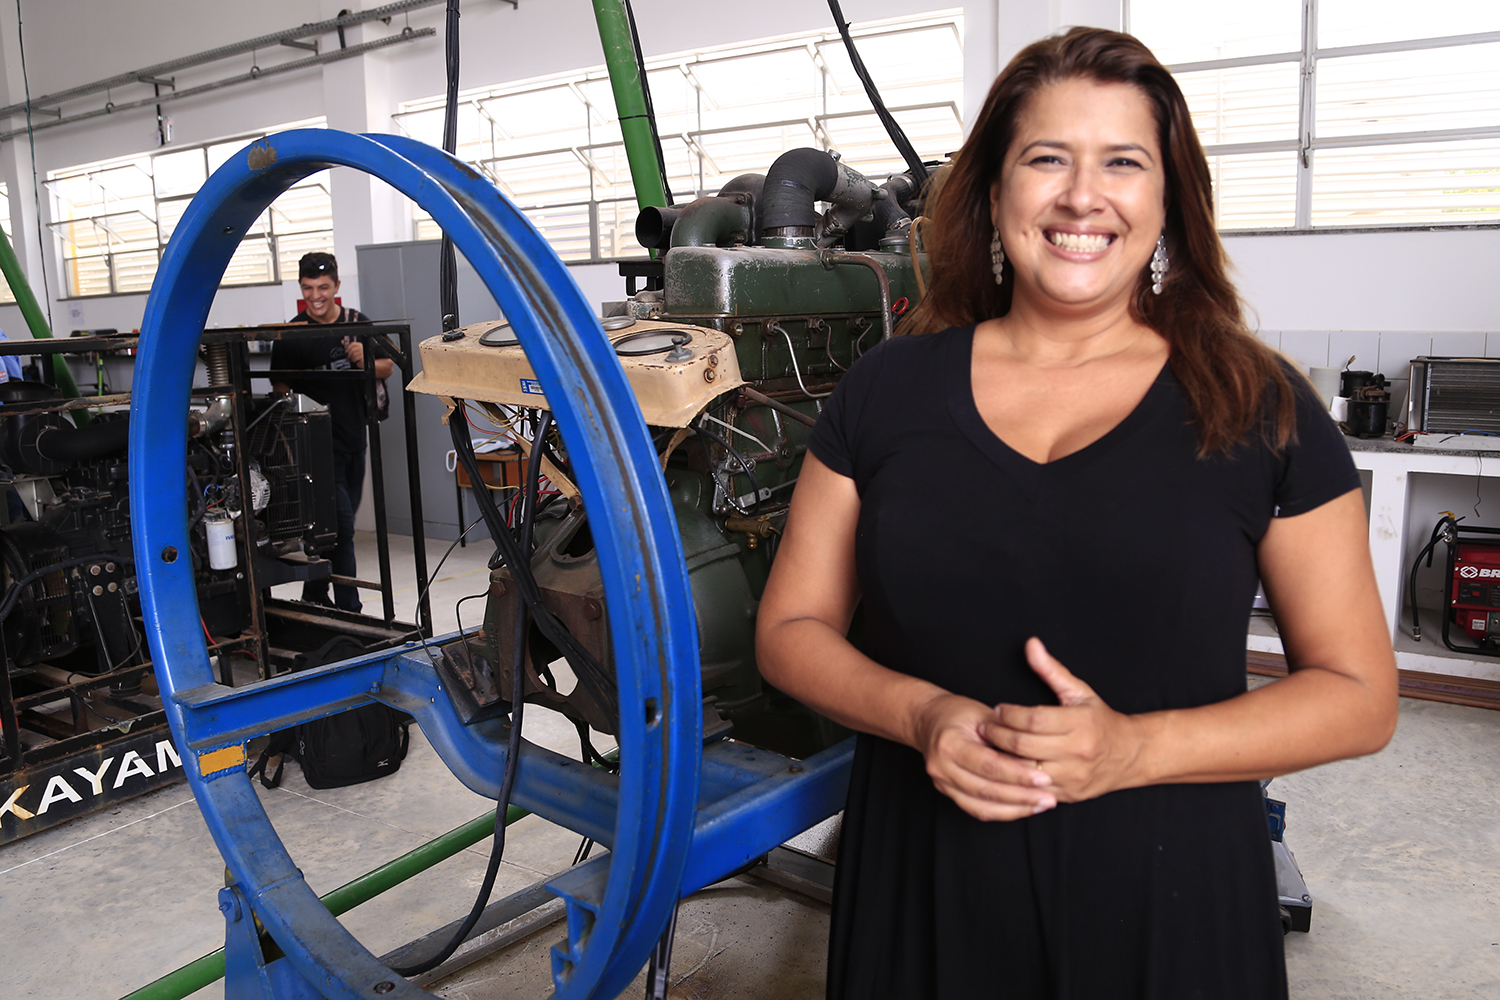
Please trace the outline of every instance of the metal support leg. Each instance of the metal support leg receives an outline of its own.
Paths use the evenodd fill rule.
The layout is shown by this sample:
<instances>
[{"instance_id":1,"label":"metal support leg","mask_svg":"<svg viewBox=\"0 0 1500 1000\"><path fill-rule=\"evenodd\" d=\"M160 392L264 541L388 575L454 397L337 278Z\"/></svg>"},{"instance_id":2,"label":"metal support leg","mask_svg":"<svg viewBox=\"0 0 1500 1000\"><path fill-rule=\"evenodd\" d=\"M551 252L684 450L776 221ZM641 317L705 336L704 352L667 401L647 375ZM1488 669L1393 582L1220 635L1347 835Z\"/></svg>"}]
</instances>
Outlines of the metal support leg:
<instances>
[{"instance_id":1,"label":"metal support leg","mask_svg":"<svg viewBox=\"0 0 1500 1000\"><path fill-rule=\"evenodd\" d=\"M260 937L252 911L238 886L228 886L219 891L219 907L226 920L225 969L225 1000L322 1000L324 994L307 981L284 956L267 962L261 946Z\"/></svg>"}]
</instances>

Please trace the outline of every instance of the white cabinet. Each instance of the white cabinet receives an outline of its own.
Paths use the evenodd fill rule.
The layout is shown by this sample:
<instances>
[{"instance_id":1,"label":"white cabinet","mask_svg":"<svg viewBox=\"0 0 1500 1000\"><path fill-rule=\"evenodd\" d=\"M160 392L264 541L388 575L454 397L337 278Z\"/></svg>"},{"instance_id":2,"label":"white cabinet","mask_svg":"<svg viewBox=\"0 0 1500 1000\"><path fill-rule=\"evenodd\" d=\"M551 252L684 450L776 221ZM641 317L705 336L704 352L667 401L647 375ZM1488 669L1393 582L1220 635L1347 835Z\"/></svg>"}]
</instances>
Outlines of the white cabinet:
<instances>
[{"instance_id":1,"label":"white cabinet","mask_svg":"<svg viewBox=\"0 0 1500 1000\"><path fill-rule=\"evenodd\" d=\"M1421 571L1418 591L1424 638L1419 642L1411 638L1409 600L1405 587L1411 563L1427 541L1438 515L1446 509L1466 518L1465 523L1500 527L1500 452L1418 450L1389 440L1363 441L1347 439L1365 487L1369 522L1369 542L1386 621L1390 629L1399 669L1500 682L1500 657L1453 652L1442 645L1442 617L1446 612L1446 547L1439 542L1431 569ZM1282 649L1270 619L1253 618L1247 647L1253 651L1281 653ZM1456 626L1452 633L1460 645L1465 641Z\"/></svg>"}]
</instances>

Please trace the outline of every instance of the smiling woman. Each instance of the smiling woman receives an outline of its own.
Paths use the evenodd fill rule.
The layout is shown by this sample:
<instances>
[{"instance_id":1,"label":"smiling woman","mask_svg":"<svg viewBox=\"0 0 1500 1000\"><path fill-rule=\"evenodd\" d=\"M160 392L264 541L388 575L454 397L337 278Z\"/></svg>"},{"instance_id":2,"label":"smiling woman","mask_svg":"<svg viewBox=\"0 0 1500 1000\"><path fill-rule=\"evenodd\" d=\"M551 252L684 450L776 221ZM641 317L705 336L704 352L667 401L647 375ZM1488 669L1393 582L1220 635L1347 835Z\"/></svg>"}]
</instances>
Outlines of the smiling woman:
<instances>
[{"instance_id":1,"label":"smiling woman","mask_svg":"<svg viewBox=\"0 0 1500 1000\"><path fill-rule=\"evenodd\" d=\"M1165 218L1165 176L1151 106L1132 85L1071 78L1042 90L1019 116L1017 133L998 180L991 187L991 215L996 233L1018 277L1036 285L1021 302L1055 301L1089 309L1102 297L1126 303L1163 230Z\"/></svg>"},{"instance_id":2,"label":"smiling woman","mask_svg":"<svg viewBox=\"0 0 1500 1000\"><path fill-rule=\"evenodd\" d=\"M1247 332L1213 226L1207 167L1176 83L1137 40L1111 31L1080 28L1025 48L1002 74L935 200L929 293L904 330L853 365L821 414L759 614L756 650L770 682L861 733L851 782L831 934L829 997L1285 998L1286 983L1270 844L1258 779L1382 748L1395 726L1395 671L1369 559L1359 483L1346 447L1310 386ZM1292 673L1286 680L1246 693L1245 634L1258 579L1272 602ZM910 530L930 510L931 471L940 468L950 497L939 530ZM864 612L860 647L845 639L856 605Z\"/></svg>"}]
</instances>

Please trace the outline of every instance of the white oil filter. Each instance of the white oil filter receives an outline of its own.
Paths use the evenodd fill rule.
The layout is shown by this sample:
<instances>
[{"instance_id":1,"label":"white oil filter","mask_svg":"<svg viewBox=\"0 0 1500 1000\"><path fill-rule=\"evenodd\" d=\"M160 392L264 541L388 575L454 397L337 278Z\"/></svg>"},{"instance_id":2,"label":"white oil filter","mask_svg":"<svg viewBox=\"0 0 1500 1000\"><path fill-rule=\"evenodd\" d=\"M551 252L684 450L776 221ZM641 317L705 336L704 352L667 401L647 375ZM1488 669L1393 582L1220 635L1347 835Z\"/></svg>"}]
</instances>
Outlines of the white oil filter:
<instances>
[{"instance_id":1,"label":"white oil filter","mask_svg":"<svg viewBox=\"0 0 1500 1000\"><path fill-rule=\"evenodd\" d=\"M237 564L237 553L233 520L229 515L221 513L210 513L204 519L210 567L215 570L225 570L234 568Z\"/></svg>"}]
</instances>

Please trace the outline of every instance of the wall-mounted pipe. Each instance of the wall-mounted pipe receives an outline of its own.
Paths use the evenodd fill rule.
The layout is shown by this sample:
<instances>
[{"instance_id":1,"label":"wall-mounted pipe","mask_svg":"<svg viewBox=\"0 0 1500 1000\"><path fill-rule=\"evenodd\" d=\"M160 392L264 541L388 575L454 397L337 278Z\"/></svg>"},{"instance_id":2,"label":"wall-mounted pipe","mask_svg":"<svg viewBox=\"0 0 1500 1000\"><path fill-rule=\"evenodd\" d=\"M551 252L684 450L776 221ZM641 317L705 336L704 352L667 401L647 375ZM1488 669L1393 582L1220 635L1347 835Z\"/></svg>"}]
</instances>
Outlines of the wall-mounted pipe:
<instances>
[{"instance_id":1,"label":"wall-mounted pipe","mask_svg":"<svg viewBox=\"0 0 1500 1000\"><path fill-rule=\"evenodd\" d=\"M777 158L766 175L761 216L763 236L812 236L819 217L814 202L830 198L839 180L838 164L826 151L809 148L799 148L787 151Z\"/></svg>"},{"instance_id":2,"label":"wall-mounted pipe","mask_svg":"<svg viewBox=\"0 0 1500 1000\"><path fill-rule=\"evenodd\" d=\"M257 50L272 49L284 43L340 30L344 28L438 4L445 0L402 0L359 12L347 12L333 19L303 24L297 27L261 36L102 79L31 99L30 106L34 111L44 110L48 106L96 93L105 92L167 76L178 70L191 68ZM0 108L0 118L26 111L27 104L23 102Z\"/></svg>"},{"instance_id":3,"label":"wall-mounted pipe","mask_svg":"<svg viewBox=\"0 0 1500 1000\"><path fill-rule=\"evenodd\" d=\"M319 65L323 65L360 56L368 52L426 37L434 36L437 32L432 27L412 30L408 29L385 38L263 68L255 67L249 72L198 86L128 102L108 104L103 108L59 118L34 122L31 126L0 133L0 141L33 132L110 115L137 108L162 104Z\"/></svg>"}]
</instances>

